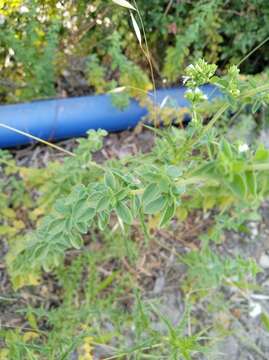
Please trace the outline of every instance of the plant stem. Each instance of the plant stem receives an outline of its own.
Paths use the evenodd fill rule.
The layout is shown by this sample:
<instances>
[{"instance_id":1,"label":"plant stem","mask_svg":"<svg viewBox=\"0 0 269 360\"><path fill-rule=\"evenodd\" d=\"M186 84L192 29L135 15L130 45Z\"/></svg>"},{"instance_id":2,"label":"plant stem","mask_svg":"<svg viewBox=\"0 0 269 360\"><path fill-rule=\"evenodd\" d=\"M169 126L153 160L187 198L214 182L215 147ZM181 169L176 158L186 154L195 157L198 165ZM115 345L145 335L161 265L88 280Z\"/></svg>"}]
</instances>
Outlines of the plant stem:
<instances>
[{"instance_id":1,"label":"plant stem","mask_svg":"<svg viewBox=\"0 0 269 360\"><path fill-rule=\"evenodd\" d=\"M240 61L237 65L238 66L239 66L247 59L255 52L261 47L268 41L269 41L269 37L268 37L259 44L244 57Z\"/></svg>"},{"instance_id":2,"label":"plant stem","mask_svg":"<svg viewBox=\"0 0 269 360\"><path fill-rule=\"evenodd\" d=\"M269 84L264 84L259 87L252 89L247 92L242 94L241 99L243 99L254 96L258 93L266 91L269 91Z\"/></svg>"},{"instance_id":3,"label":"plant stem","mask_svg":"<svg viewBox=\"0 0 269 360\"><path fill-rule=\"evenodd\" d=\"M181 186L198 184L202 182L206 182L211 185L213 186L217 186L219 185L219 181L215 179L209 178L205 176L203 177L199 176L195 177L192 177L184 179L181 179L175 182L176 187L177 186ZM143 188L139 189L132 190L129 192L133 195L140 195L144 193L145 189L146 188Z\"/></svg>"},{"instance_id":4,"label":"plant stem","mask_svg":"<svg viewBox=\"0 0 269 360\"><path fill-rule=\"evenodd\" d=\"M244 168L247 170L254 171L269 171L269 162L267 163L262 163L258 164L248 165Z\"/></svg>"}]
</instances>

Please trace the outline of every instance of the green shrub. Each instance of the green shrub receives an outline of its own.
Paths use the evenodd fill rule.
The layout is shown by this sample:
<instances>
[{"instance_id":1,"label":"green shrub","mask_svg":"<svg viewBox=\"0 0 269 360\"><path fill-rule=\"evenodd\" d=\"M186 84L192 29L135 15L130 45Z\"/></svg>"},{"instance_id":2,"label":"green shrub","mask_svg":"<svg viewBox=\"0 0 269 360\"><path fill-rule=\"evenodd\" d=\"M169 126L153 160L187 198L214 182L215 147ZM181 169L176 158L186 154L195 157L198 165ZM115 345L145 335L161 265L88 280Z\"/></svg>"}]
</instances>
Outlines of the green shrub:
<instances>
[{"instance_id":1,"label":"green shrub","mask_svg":"<svg viewBox=\"0 0 269 360\"><path fill-rule=\"evenodd\" d=\"M82 139L73 157L67 159L61 167L51 168L53 180L48 180L43 187L43 210L54 208L43 220L36 231L31 234L10 268L13 275L39 270L41 265L48 270L58 266L62 262L66 250L72 247L79 249L83 246L83 234L86 234L93 224L97 224L102 232L109 226L111 217L116 216L121 227L132 225L135 219L139 219L146 231L147 218L153 216L159 217L159 227L166 226L180 210L187 212L194 208L215 208L222 212L240 206L240 213L248 212L250 208L256 209L260 203L268 194L268 166L269 152L261 146L251 149L245 144L239 142L231 144L214 125L229 108L248 104L265 103L268 99L268 85L264 84L254 88L240 80L237 68L232 66L224 78L215 77L216 65L208 65L204 60L199 60L197 64L186 69L188 91L186 95L192 105L191 109L193 118L191 125L185 130L172 127L165 130L156 130L156 144L149 154L116 161L109 161L101 166L93 162L91 154L102 147L102 139L106 134L102 129L97 132L90 131L88 139ZM211 82L220 87L225 95L219 109L207 125L203 127L203 120L199 112L199 105L207 102L206 96L196 87L205 83Z\"/></svg>"},{"instance_id":2,"label":"green shrub","mask_svg":"<svg viewBox=\"0 0 269 360\"><path fill-rule=\"evenodd\" d=\"M63 3L52 1L19 1L11 3L3 1L0 9L1 21L0 45L1 91L2 101L16 101L55 96L58 91L62 90L62 79L71 73L77 74L75 68L79 69L79 76L89 83L88 91L106 92L117 86L138 87L147 91L150 87L149 74L146 60L141 57L139 46L131 30L126 10L116 6L111 1L99 0L89 3L85 0L75 2L67 1ZM217 63L223 71L227 64L236 64L248 53L265 39L269 29L268 16L269 8L266 0L240 1L209 0L195 1L165 2L161 0L147 2L138 0L137 4L142 16L151 52L154 71L159 85L163 78L171 84L179 80L186 65L199 57L204 57L207 61ZM242 64L243 73L258 73L265 69L268 59L268 45L264 44L255 54L255 60L252 56ZM63 90L72 93L66 84ZM122 105L126 104L126 98L120 101ZM135 91L131 91L130 95L136 95Z\"/></svg>"}]
</instances>

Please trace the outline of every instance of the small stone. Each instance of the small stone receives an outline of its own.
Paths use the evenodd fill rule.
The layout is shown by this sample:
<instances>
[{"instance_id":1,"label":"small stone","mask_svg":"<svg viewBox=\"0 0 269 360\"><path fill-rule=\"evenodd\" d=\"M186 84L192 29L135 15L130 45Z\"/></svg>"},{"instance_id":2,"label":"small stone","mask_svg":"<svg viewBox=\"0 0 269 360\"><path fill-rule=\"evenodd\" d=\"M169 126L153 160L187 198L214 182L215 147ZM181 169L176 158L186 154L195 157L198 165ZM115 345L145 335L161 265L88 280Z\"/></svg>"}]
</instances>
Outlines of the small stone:
<instances>
[{"instance_id":1,"label":"small stone","mask_svg":"<svg viewBox=\"0 0 269 360\"><path fill-rule=\"evenodd\" d=\"M249 307L250 305L250 309L249 314L251 318L255 318L259 316L262 312L262 308L260 304L256 302L250 302Z\"/></svg>"},{"instance_id":2,"label":"small stone","mask_svg":"<svg viewBox=\"0 0 269 360\"><path fill-rule=\"evenodd\" d=\"M267 254L263 253L260 258L259 263L261 267L265 269L269 269L269 256Z\"/></svg>"},{"instance_id":3,"label":"small stone","mask_svg":"<svg viewBox=\"0 0 269 360\"><path fill-rule=\"evenodd\" d=\"M160 294L162 291L165 285L165 280L164 276L161 276L156 279L153 291L154 294Z\"/></svg>"}]
</instances>

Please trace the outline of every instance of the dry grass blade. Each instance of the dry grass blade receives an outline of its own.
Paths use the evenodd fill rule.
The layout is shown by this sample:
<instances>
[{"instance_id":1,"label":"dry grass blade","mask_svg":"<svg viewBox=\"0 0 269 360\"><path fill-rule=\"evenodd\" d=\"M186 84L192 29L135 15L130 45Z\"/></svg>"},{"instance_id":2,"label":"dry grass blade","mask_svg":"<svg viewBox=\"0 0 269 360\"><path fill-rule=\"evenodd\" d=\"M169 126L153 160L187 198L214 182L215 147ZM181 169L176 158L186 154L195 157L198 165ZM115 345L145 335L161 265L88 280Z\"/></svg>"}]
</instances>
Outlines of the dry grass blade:
<instances>
[{"instance_id":1,"label":"dry grass blade","mask_svg":"<svg viewBox=\"0 0 269 360\"><path fill-rule=\"evenodd\" d=\"M135 7L128 2L129 1L123 0L112 0L114 3L121 6L129 9L134 10L136 11Z\"/></svg>"},{"instance_id":2,"label":"dry grass blade","mask_svg":"<svg viewBox=\"0 0 269 360\"><path fill-rule=\"evenodd\" d=\"M136 91L140 92L148 96L153 96L150 92L146 91L145 90L134 86L126 85L127 86L118 87L109 91L108 94L115 94L120 93L124 91L127 91L128 89L132 89Z\"/></svg>"},{"instance_id":3,"label":"dry grass blade","mask_svg":"<svg viewBox=\"0 0 269 360\"><path fill-rule=\"evenodd\" d=\"M136 20L132 12L130 12L130 14L134 30L137 38L141 47L142 47L142 38L140 30Z\"/></svg>"},{"instance_id":4,"label":"dry grass blade","mask_svg":"<svg viewBox=\"0 0 269 360\"><path fill-rule=\"evenodd\" d=\"M113 94L114 93L120 93L126 90L126 86L121 86L123 87L118 87L113 89L108 92L111 93Z\"/></svg>"},{"instance_id":5,"label":"dry grass blade","mask_svg":"<svg viewBox=\"0 0 269 360\"><path fill-rule=\"evenodd\" d=\"M12 127L2 123L0 123L0 127L1 127L19 134L27 137L44 144L59 151L71 156L76 156L73 153L58 146L40 138L25 132Z\"/></svg>"}]
</instances>

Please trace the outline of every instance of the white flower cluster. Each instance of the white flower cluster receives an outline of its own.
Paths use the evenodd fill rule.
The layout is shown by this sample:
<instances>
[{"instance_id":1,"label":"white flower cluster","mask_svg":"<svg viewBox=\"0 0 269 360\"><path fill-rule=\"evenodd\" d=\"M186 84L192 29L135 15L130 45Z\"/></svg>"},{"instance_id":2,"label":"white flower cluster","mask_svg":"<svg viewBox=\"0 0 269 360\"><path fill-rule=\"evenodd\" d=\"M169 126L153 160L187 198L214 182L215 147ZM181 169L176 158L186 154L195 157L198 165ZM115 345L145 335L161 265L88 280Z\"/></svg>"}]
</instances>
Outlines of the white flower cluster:
<instances>
[{"instance_id":1,"label":"white flower cluster","mask_svg":"<svg viewBox=\"0 0 269 360\"><path fill-rule=\"evenodd\" d=\"M238 148L239 153L243 153L248 151L249 149L249 148L248 144L244 143L245 144L240 144Z\"/></svg>"},{"instance_id":2,"label":"white flower cluster","mask_svg":"<svg viewBox=\"0 0 269 360\"><path fill-rule=\"evenodd\" d=\"M22 5L19 10L20 14L24 14L29 13L29 8L27 6L23 5Z\"/></svg>"},{"instance_id":3,"label":"white flower cluster","mask_svg":"<svg viewBox=\"0 0 269 360\"><path fill-rule=\"evenodd\" d=\"M199 98L200 102L202 100L208 100L208 99L207 95L202 92L197 86L195 89L187 89L186 94L189 94L194 96L198 98Z\"/></svg>"}]
</instances>

